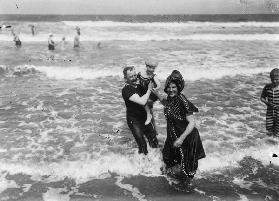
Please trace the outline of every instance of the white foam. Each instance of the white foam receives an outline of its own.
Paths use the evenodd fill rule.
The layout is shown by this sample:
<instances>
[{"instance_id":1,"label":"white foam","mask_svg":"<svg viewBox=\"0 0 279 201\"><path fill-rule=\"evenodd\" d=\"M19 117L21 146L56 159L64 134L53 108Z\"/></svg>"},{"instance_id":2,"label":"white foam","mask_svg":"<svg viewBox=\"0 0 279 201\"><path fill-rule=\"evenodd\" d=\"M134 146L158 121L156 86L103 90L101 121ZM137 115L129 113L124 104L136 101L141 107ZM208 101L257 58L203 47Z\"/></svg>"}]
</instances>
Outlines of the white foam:
<instances>
[{"instance_id":1,"label":"white foam","mask_svg":"<svg viewBox=\"0 0 279 201\"><path fill-rule=\"evenodd\" d=\"M73 178L77 184L83 183L94 178L106 178L111 176L110 173L112 172L123 177L140 175L151 176L157 176L161 175L161 167L164 166L160 149L150 149L147 156L137 154L137 149L135 148L125 155L118 153L106 152L91 154L88 152L86 157L79 157L79 160L71 161L62 160L59 162L46 162L42 161L38 163L30 162L27 161L15 162L0 161L0 172L7 172L12 175L20 173L30 175L32 180L37 181L42 180L44 176L48 176L46 180L50 182L63 180L66 177ZM239 161L248 156L260 161L266 166L270 164L270 162L275 165L279 166L279 159L271 156L275 153L278 153L278 145L274 145L266 144L263 139L259 139L260 143L256 146L245 149L240 149L228 151L220 152L219 151L207 153L207 157L199 161L199 167L197 177L213 172L217 172L217 173L226 168L232 168L239 167ZM15 186L14 183L10 183L4 179L6 176L2 176L0 187L2 186L2 189L8 185ZM236 184L248 187L249 184L243 183L244 180L239 179L234 181Z\"/></svg>"},{"instance_id":2,"label":"white foam","mask_svg":"<svg viewBox=\"0 0 279 201\"><path fill-rule=\"evenodd\" d=\"M144 199L145 195L141 194L139 190L131 185L129 184L124 184L120 182L123 180L123 177L119 177L118 175L117 179L118 180L114 183L121 188L131 192L133 197L141 201L146 201L148 200Z\"/></svg>"},{"instance_id":3,"label":"white foam","mask_svg":"<svg viewBox=\"0 0 279 201\"><path fill-rule=\"evenodd\" d=\"M232 182L237 185L241 188L248 189L246 190L251 190L251 186L253 185L253 182L243 180L246 178L234 178L234 180Z\"/></svg>"},{"instance_id":4,"label":"white foam","mask_svg":"<svg viewBox=\"0 0 279 201\"><path fill-rule=\"evenodd\" d=\"M168 68L160 68L157 73L160 80L165 80L168 75L169 75L174 68L180 71L186 80L212 79L219 79L225 76L231 76L242 75L249 76L257 74L262 73L270 72L274 67L265 67L245 68L237 66L233 67L218 67L218 70L216 70L216 66L214 67L206 67L188 66L187 65L174 66L173 69ZM88 80L91 79L96 79L102 77L113 76L117 76L121 78L123 77L122 72L122 67L112 67L100 69L88 68L76 66L74 67L50 66L33 66L31 67L45 74L49 77L55 79L69 80L82 79ZM169 64L160 64L163 66Z\"/></svg>"},{"instance_id":5,"label":"white foam","mask_svg":"<svg viewBox=\"0 0 279 201\"><path fill-rule=\"evenodd\" d=\"M64 194L66 193L60 194L66 189L56 188L49 188L47 192L43 194L43 200L46 201L70 201L70 197L69 194Z\"/></svg>"},{"instance_id":6,"label":"white foam","mask_svg":"<svg viewBox=\"0 0 279 201\"><path fill-rule=\"evenodd\" d=\"M103 30L97 33L92 34L84 35L80 37L80 41L91 41L95 42L102 41L158 41L181 40L187 40L220 41L279 41L279 34L270 34L266 33L260 34L204 34L185 34L182 32L172 32L171 34L168 32L151 32L147 35L145 31L141 32L135 33L128 32L106 31ZM22 34L19 36L21 41L26 42L44 42L47 44L48 39L46 35L37 35L36 37L32 37L27 34ZM13 40L10 36L6 35L0 35L0 41L4 41L9 42ZM58 34L52 38L58 44L63 36L63 34ZM68 41L72 42L74 37L70 36L66 36Z\"/></svg>"},{"instance_id":7,"label":"white foam","mask_svg":"<svg viewBox=\"0 0 279 201\"><path fill-rule=\"evenodd\" d=\"M8 152L7 151L7 149L0 149L0 153Z\"/></svg>"},{"instance_id":8,"label":"white foam","mask_svg":"<svg viewBox=\"0 0 279 201\"><path fill-rule=\"evenodd\" d=\"M195 22L191 21L187 22L156 22L134 23L124 22L102 21L62 21L65 25L69 26L90 27L162 27L162 28L166 27L166 28L170 27L172 28L176 27L180 28L197 27L203 27L208 26L213 27L279 27L279 22L252 22L254 21L246 22Z\"/></svg>"},{"instance_id":9,"label":"white foam","mask_svg":"<svg viewBox=\"0 0 279 201\"><path fill-rule=\"evenodd\" d=\"M181 66L172 68L179 70L183 76L186 80L191 80L193 81L201 79L219 79L225 76L229 76L232 77L238 75L242 75L249 76L261 73L271 72L269 71L273 69L272 67L264 67L248 68L238 67L238 66L227 68L222 67L218 67L218 69L217 70L215 65L215 67L210 67L206 68L194 66L194 67L189 66L185 65L181 65ZM158 75L159 78L164 80L170 74L172 70L170 69L167 71L159 70Z\"/></svg>"},{"instance_id":10,"label":"white foam","mask_svg":"<svg viewBox=\"0 0 279 201\"><path fill-rule=\"evenodd\" d=\"M196 188L193 190L199 193L199 194L204 195L207 193L203 191Z\"/></svg>"},{"instance_id":11,"label":"white foam","mask_svg":"<svg viewBox=\"0 0 279 201\"><path fill-rule=\"evenodd\" d=\"M105 155L100 156L93 160L89 156L87 160L81 161L62 161L58 163L46 163L42 162L38 164L30 163L9 163L1 160L0 167L0 171L6 171L10 174L17 174L21 173L23 174L32 175L32 180L41 180L43 175L48 175L49 182L54 181L58 181L68 177L75 179L77 183L83 183L93 178L103 178L110 177L109 172L113 172L117 174L122 176L141 175L153 175L157 176L161 174L160 168L162 167L163 163L161 158L161 154L159 149L154 149L150 151L148 156L142 155L137 154L137 150L135 149L133 154L124 156L119 154L109 153Z\"/></svg>"},{"instance_id":12,"label":"white foam","mask_svg":"<svg viewBox=\"0 0 279 201\"><path fill-rule=\"evenodd\" d=\"M23 186L22 187L24 192L28 192L32 186L32 184L23 184Z\"/></svg>"},{"instance_id":13,"label":"white foam","mask_svg":"<svg viewBox=\"0 0 279 201\"><path fill-rule=\"evenodd\" d=\"M7 173L0 175L0 193L1 193L8 188L19 188L19 187L16 183L16 182L12 180L8 180L5 178L7 174Z\"/></svg>"},{"instance_id":14,"label":"white foam","mask_svg":"<svg viewBox=\"0 0 279 201\"><path fill-rule=\"evenodd\" d=\"M238 201L250 201L250 199L248 199L245 195L241 194L237 194L241 197L240 198Z\"/></svg>"},{"instance_id":15,"label":"white foam","mask_svg":"<svg viewBox=\"0 0 279 201\"><path fill-rule=\"evenodd\" d=\"M56 79L70 80L81 79L95 79L100 77L113 76L122 76L122 72L119 68L119 71L115 71L111 69L94 70L94 69L78 67L68 67L50 66L34 66L34 68L46 74L48 77Z\"/></svg>"},{"instance_id":16,"label":"white foam","mask_svg":"<svg viewBox=\"0 0 279 201\"><path fill-rule=\"evenodd\" d=\"M279 166L279 159L271 156L275 153L278 153L278 145L273 145L267 144L264 142L259 142L257 146L256 147L252 147L245 149L238 149L234 151L232 149L229 154L228 152L225 153L213 153L207 154L206 158L203 159L199 161L199 171L204 172L209 172L214 171L214 172L224 168L237 167L239 167L239 163L237 163L247 156L250 156L255 159L260 161L266 166L270 164L271 163L277 166ZM263 139L258 139L261 140Z\"/></svg>"}]
</instances>

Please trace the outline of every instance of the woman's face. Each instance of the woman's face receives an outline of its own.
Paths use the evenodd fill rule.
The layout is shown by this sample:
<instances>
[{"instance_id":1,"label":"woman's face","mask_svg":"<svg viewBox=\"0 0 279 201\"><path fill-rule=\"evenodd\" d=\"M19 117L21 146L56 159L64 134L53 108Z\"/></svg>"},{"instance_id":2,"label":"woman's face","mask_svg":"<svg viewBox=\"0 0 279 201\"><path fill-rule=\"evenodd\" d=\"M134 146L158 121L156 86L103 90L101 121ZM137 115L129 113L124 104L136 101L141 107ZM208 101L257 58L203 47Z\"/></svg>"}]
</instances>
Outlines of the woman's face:
<instances>
[{"instance_id":1,"label":"woman's face","mask_svg":"<svg viewBox=\"0 0 279 201\"><path fill-rule=\"evenodd\" d=\"M174 97L174 96L178 95L178 89L175 83L171 82L168 87L167 90L167 92L170 97Z\"/></svg>"}]
</instances>

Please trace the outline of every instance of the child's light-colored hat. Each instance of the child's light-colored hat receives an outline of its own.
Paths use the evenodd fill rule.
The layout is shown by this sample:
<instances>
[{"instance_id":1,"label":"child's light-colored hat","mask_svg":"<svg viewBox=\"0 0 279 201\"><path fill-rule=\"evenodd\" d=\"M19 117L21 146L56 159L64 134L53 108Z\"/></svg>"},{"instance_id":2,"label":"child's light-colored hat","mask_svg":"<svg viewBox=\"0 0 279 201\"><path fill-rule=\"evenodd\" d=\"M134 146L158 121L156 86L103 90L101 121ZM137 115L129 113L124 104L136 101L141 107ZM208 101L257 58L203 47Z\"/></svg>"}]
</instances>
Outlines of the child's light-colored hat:
<instances>
[{"instance_id":1,"label":"child's light-colored hat","mask_svg":"<svg viewBox=\"0 0 279 201\"><path fill-rule=\"evenodd\" d=\"M156 67L158 66L158 62L151 59L147 59L145 62L146 67L147 66L151 66Z\"/></svg>"}]
</instances>

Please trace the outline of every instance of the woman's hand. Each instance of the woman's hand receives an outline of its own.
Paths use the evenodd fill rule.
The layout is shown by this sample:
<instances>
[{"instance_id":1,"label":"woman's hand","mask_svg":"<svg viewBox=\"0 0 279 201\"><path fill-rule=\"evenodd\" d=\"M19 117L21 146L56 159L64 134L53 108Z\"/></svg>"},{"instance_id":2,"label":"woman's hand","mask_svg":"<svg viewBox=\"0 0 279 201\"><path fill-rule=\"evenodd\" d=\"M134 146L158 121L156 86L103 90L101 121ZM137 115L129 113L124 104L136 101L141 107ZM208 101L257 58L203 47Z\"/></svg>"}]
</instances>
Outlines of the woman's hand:
<instances>
[{"instance_id":1,"label":"woman's hand","mask_svg":"<svg viewBox=\"0 0 279 201\"><path fill-rule=\"evenodd\" d=\"M183 139L180 137L177 139L176 140L174 143L174 147L178 147L176 148L181 147L182 143L183 143L184 139Z\"/></svg>"}]
</instances>

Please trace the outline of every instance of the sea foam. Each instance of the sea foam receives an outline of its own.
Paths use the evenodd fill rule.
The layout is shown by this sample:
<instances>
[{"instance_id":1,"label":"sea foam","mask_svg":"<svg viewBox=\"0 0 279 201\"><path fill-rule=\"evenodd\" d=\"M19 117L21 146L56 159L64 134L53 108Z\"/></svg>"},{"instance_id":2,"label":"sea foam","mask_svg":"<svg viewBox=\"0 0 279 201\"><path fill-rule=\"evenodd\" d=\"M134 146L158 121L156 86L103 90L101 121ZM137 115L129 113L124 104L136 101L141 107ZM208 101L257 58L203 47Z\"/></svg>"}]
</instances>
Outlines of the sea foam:
<instances>
[{"instance_id":1,"label":"sea foam","mask_svg":"<svg viewBox=\"0 0 279 201\"><path fill-rule=\"evenodd\" d=\"M52 66L31 66L35 69L40 72L45 74L47 77L55 79L71 80L80 79L84 79L86 80L102 78L110 76L116 76L122 79L123 75L122 74L122 67L113 67L113 66L103 69L96 69L93 67L89 68L76 66L72 67ZM242 75L249 76L261 73L271 72L269 71L274 67L266 67L244 68L239 67L225 68L218 68L218 71L215 67L198 68L195 66L193 67L185 65L180 65L182 66L177 66L172 68L179 70L184 76L186 80L193 80L193 81L201 79L219 79L225 76L230 76L232 77L238 75ZM158 71L158 76L160 80L164 80L171 73L172 69L168 69L160 68Z\"/></svg>"},{"instance_id":2,"label":"sea foam","mask_svg":"<svg viewBox=\"0 0 279 201\"><path fill-rule=\"evenodd\" d=\"M140 42L149 41L159 41L182 40L186 40L219 41L279 41L279 34L260 33L248 34L220 34L216 33L210 34L189 34L191 33L185 34L183 33L171 34L168 32L150 32L148 35L144 32L135 33L116 31L112 31L108 32L108 31L103 30L93 34L91 33L85 34L80 37L80 41L90 41L94 42L101 41L136 41ZM36 43L41 42L47 42L48 38L48 34L41 34L34 37L27 34L20 34L19 36L22 42L32 42ZM65 36L67 41L73 42L74 36L60 33L57 33L53 38L54 41L58 43L61 41L63 36ZM9 42L13 40L12 36L4 35L0 35L0 41L4 41Z\"/></svg>"}]
</instances>

